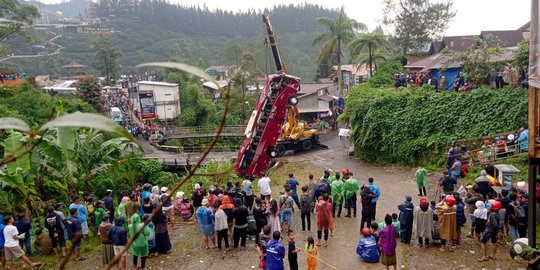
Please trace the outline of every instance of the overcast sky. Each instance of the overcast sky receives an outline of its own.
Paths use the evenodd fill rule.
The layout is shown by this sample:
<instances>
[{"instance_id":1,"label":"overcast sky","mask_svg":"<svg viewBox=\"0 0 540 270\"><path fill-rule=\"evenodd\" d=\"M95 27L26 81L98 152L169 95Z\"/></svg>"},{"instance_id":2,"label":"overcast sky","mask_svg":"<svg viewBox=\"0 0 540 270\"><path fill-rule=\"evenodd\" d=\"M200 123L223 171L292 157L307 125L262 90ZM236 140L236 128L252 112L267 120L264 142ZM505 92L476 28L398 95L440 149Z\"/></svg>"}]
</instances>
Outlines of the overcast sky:
<instances>
[{"instance_id":1,"label":"overcast sky","mask_svg":"<svg viewBox=\"0 0 540 270\"><path fill-rule=\"evenodd\" d=\"M451 23L445 35L470 35L479 34L481 30L508 30L517 29L530 20L530 0L454 0L454 6L457 11L457 15ZM210 9L217 8L235 11L244 10L251 8L260 9L273 6L275 4L295 4L307 2L330 8L337 8L343 5L348 16L353 18L368 25L370 30L374 28L379 24L382 17L383 0L274 0L270 1L262 0L169 0L172 2L179 3L183 5L201 5L206 4Z\"/></svg>"}]
</instances>

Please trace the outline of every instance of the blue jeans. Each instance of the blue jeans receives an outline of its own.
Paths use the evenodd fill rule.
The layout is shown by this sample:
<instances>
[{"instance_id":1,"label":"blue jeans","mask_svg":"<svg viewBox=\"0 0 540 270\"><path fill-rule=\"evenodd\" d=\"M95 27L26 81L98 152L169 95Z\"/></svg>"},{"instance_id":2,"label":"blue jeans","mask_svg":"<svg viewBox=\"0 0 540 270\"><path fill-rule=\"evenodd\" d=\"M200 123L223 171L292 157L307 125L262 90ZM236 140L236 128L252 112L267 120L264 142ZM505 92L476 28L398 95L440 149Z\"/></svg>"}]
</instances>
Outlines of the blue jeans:
<instances>
[{"instance_id":1,"label":"blue jeans","mask_svg":"<svg viewBox=\"0 0 540 270\"><path fill-rule=\"evenodd\" d=\"M518 226L516 225L509 225L509 230L512 240L513 241L518 240L516 239L520 238L519 235Z\"/></svg>"},{"instance_id":2,"label":"blue jeans","mask_svg":"<svg viewBox=\"0 0 540 270\"><path fill-rule=\"evenodd\" d=\"M282 226L286 220L289 226L290 225L292 224L292 208L285 208L281 210L281 213L280 222Z\"/></svg>"},{"instance_id":3,"label":"blue jeans","mask_svg":"<svg viewBox=\"0 0 540 270\"><path fill-rule=\"evenodd\" d=\"M469 225L471 229L474 229L475 225L474 227L475 218L474 214L469 214L469 220L470 224Z\"/></svg>"},{"instance_id":4,"label":"blue jeans","mask_svg":"<svg viewBox=\"0 0 540 270\"><path fill-rule=\"evenodd\" d=\"M25 239L23 240L19 240L19 243L20 247L24 249L24 246L26 246L26 250L27 256L32 256L31 243L31 238L29 234L27 235L25 235Z\"/></svg>"},{"instance_id":5,"label":"blue jeans","mask_svg":"<svg viewBox=\"0 0 540 270\"><path fill-rule=\"evenodd\" d=\"M291 196L295 202L299 210L301 207L298 195L296 194L298 193L295 193L291 192Z\"/></svg>"}]
</instances>

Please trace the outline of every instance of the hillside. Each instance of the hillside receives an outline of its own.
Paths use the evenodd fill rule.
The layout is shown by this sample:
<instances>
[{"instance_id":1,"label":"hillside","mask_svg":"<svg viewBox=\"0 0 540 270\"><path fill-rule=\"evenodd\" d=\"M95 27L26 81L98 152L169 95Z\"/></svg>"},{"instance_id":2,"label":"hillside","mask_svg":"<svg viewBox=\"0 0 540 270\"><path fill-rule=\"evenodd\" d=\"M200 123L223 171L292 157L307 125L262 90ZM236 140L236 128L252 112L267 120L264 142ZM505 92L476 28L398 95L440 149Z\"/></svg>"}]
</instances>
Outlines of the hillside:
<instances>
[{"instance_id":1,"label":"hillside","mask_svg":"<svg viewBox=\"0 0 540 270\"><path fill-rule=\"evenodd\" d=\"M112 27L119 32L110 35L111 41L122 50L122 65L128 71L136 64L151 61L165 61L173 57L179 56L189 62L194 62L201 58L206 65L230 65L224 59L223 49L231 42L239 44L244 52L249 51L255 53L257 66L264 71L268 68L269 73L274 69L270 52L263 44L265 35L261 17L262 11L250 11L246 13L235 13L183 7L154 1L156 6L153 12L158 14L145 14L149 9L141 9L142 2L138 6L140 11L132 16L128 14L113 14L109 11L100 15L110 18L101 23L98 27ZM287 66L289 73L299 76L305 81L312 81L316 70L316 60L319 48L311 48L311 40L322 28L316 23L316 19L323 16L332 17L336 16L336 12L313 5L290 6L280 6L268 11L271 16L273 25L276 30L282 57ZM45 74L73 60L89 66L94 52L91 45L98 37L64 31L61 37L53 41L64 47L59 55L28 59L11 59L1 63L12 70L22 70L30 74ZM22 40L15 39L9 42L15 54L27 54L29 45L23 46ZM47 37L52 38L54 34L36 31L36 44L46 43ZM104 13L102 7L99 12Z\"/></svg>"}]
</instances>

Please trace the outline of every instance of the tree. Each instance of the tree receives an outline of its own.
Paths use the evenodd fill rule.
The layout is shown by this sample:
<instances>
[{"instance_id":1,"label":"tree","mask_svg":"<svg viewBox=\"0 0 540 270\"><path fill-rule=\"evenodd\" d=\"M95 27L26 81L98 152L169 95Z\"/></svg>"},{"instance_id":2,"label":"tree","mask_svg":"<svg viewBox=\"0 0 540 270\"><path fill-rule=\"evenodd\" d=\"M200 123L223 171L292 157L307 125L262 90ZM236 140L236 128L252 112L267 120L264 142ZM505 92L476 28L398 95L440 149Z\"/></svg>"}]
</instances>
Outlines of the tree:
<instances>
[{"instance_id":1,"label":"tree","mask_svg":"<svg viewBox=\"0 0 540 270\"><path fill-rule=\"evenodd\" d=\"M221 57L222 57L224 63L229 64L233 64L237 66L238 67L240 66L243 53L242 49L239 44L234 41L232 41L227 44L227 46L223 49L222 53Z\"/></svg>"},{"instance_id":2,"label":"tree","mask_svg":"<svg viewBox=\"0 0 540 270\"><path fill-rule=\"evenodd\" d=\"M456 13L453 9L453 0L444 0L434 3L432 1L420 0L385 0L385 7L383 10L383 22L387 25L392 26L394 30L394 34L402 48L402 52L404 55L411 49L418 49L423 43L428 42L442 33L447 29L450 21L455 17Z\"/></svg>"},{"instance_id":3,"label":"tree","mask_svg":"<svg viewBox=\"0 0 540 270\"><path fill-rule=\"evenodd\" d=\"M358 31L368 30L367 29L366 25L355 20L347 17L343 7L341 7L338 17L334 20L324 17L316 20L328 30L319 34L312 40L312 46L315 46L321 43L324 43L319 53L318 62L319 63L325 59L331 59L337 66L338 88L341 96L343 95L342 88L341 59L343 55L344 44L348 44L353 38Z\"/></svg>"},{"instance_id":4,"label":"tree","mask_svg":"<svg viewBox=\"0 0 540 270\"><path fill-rule=\"evenodd\" d=\"M502 43L498 39L490 35L482 39L478 38L475 38L476 42L468 48L466 52L456 52L445 50L445 55L448 59L445 64L446 66L450 63L460 63L464 71L468 73L474 85L478 86L486 82L487 78L494 72L496 71L496 65L492 62L493 58L501 54L503 50L500 45Z\"/></svg>"},{"instance_id":5,"label":"tree","mask_svg":"<svg viewBox=\"0 0 540 270\"><path fill-rule=\"evenodd\" d=\"M349 43L349 49L351 53L351 57L355 63L359 64L363 64L367 63L369 67L370 77L373 76L373 67L376 58L385 60L387 58L380 52L386 50L386 51L390 50L390 45L385 35L379 32L373 32L361 34L354 38L354 40Z\"/></svg>"},{"instance_id":6,"label":"tree","mask_svg":"<svg viewBox=\"0 0 540 270\"><path fill-rule=\"evenodd\" d=\"M121 52L119 48L112 45L110 41L107 37L102 35L97 42L93 42L93 46L96 51L92 63L93 66L101 72L101 75L105 77L105 85L112 85L120 69L120 64Z\"/></svg>"},{"instance_id":7,"label":"tree","mask_svg":"<svg viewBox=\"0 0 540 270\"><path fill-rule=\"evenodd\" d=\"M0 3L0 18L4 19L0 23L0 53L4 53L8 49L5 43L10 36L21 35L29 42L33 42L32 38L27 31L32 24L34 19L38 18L40 15L36 7L29 5L22 4L16 0L2 0Z\"/></svg>"},{"instance_id":8,"label":"tree","mask_svg":"<svg viewBox=\"0 0 540 270\"><path fill-rule=\"evenodd\" d=\"M518 48L514 55L514 58L512 62L512 65L518 68L522 68L530 66L529 65L529 41L523 40L518 44Z\"/></svg>"},{"instance_id":9,"label":"tree","mask_svg":"<svg viewBox=\"0 0 540 270\"><path fill-rule=\"evenodd\" d=\"M79 97L83 100L90 104L95 109L98 111L102 111L100 99L100 95L101 87L100 89L98 78L94 76L86 76L78 82L77 87Z\"/></svg>"}]
</instances>

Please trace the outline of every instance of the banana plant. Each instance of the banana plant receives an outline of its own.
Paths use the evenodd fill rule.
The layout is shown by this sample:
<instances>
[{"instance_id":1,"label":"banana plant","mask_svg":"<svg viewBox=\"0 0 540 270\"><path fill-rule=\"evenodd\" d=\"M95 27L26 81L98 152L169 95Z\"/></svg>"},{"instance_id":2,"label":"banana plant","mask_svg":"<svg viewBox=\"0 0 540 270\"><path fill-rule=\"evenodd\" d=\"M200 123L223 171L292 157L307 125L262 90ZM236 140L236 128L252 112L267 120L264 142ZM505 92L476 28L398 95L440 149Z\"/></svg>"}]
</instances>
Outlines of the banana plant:
<instances>
[{"instance_id":1,"label":"banana plant","mask_svg":"<svg viewBox=\"0 0 540 270\"><path fill-rule=\"evenodd\" d=\"M0 130L6 130L8 134L3 143L4 151L4 156L0 161L0 209L10 212L26 209L33 200L39 200L39 193L36 187L36 179L40 179L43 173L49 173L53 179L53 184L60 187L71 186L74 190L79 178L88 181L99 172L103 172L107 166L105 162L111 162L115 158L108 155L120 149L139 149L134 142L133 138L126 130L111 119L101 115L76 112L78 113L62 115L48 122L36 130L31 129L29 125L20 119L11 117L0 118ZM79 136L80 127L90 129L92 136L99 138L91 140L92 145L97 147L102 151L87 151L90 146L86 146ZM84 155L93 155L98 154L106 158L104 162L99 162L92 168L88 163L96 160L88 158L80 158ZM109 132L123 139L116 138L109 142L102 139L103 134L99 135L99 131ZM81 170L80 161L87 162ZM132 146L121 145L126 143Z\"/></svg>"}]
</instances>

